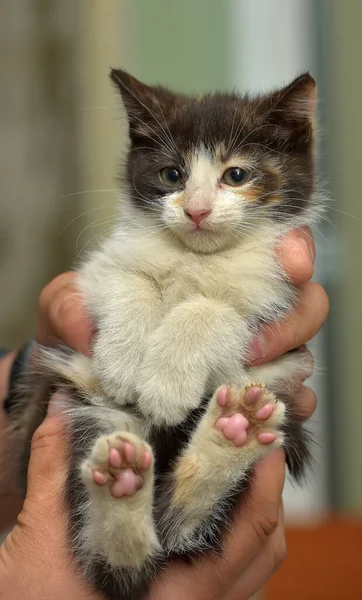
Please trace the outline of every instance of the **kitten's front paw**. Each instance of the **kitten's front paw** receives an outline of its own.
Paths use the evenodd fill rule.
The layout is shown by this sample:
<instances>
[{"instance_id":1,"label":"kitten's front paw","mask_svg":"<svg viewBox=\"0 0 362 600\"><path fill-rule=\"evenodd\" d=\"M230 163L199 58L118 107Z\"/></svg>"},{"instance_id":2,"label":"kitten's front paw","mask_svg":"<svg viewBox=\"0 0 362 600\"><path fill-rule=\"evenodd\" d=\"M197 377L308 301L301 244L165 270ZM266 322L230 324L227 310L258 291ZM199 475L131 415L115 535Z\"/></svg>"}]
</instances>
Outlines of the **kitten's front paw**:
<instances>
[{"instance_id":1,"label":"kitten's front paw","mask_svg":"<svg viewBox=\"0 0 362 600\"><path fill-rule=\"evenodd\" d=\"M283 435L280 428L284 421L285 411L285 405L281 402L261 383L251 383L242 387L226 386L219 388L213 398L213 410L215 418L215 428L236 447L247 446L267 446L278 447L283 444Z\"/></svg>"},{"instance_id":2,"label":"kitten's front paw","mask_svg":"<svg viewBox=\"0 0 362 600\"><path fill-rule=\"evenodd\" d=\"M137 386L138 396L137 403L144 416L149 419L155 425L160 426L164 425L169 426L174 426L183 422L191 411L200 405L203 395L203 388L199 381L196 385L185 377L183 382L177 380L172 382L172 377L160 374L158 377L154 376L145 381L141 381ZM168 384L163 383L163 380L168 381Z\"/></svg>"},{"instance_id":3,"label":"kitten's front paw","mask_svg":"<svg viewBox=\"0 0 362 600\"><path fill-rule=\"evenodd\" d=\"M113 497L120 498L127 496L133 496L144 484L145 479L149 474L153 459L151 449L147 443L141 440L137 436L127 432L118 432L111 435L105 435L98 438L95 443L89 458L82 463L81 470L83 479L87 486L94 490L94 486L103 487L105 491L109 491Z\"/></svg>"}]
</instances>

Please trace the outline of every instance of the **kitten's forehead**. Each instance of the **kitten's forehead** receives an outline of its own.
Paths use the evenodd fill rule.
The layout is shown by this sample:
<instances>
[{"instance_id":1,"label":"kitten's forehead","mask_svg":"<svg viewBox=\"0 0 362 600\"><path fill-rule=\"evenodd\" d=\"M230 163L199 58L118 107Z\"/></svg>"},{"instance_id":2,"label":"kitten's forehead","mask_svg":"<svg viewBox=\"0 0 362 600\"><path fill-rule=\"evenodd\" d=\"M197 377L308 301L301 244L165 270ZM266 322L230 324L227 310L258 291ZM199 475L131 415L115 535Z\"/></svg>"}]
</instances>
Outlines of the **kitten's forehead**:
<instances>
[{"instance_id":1,"label":"kitten's forehead","mask_svg":"<svg viewBox=\"0 0 362 600\"><path fill-rule=\"evenodd\" d=\"M258 120L258 115L253 112L253 106L251 102L245 99L228 95L217 94L198 98L190 98L185 101L177 101L166 116L167 125L178 147L186 153L192 151L200 153L200 149L214 155L224 161L227 159L231 147L236 141L240 142L243 136L253 128Z\"/></svg>"}]
</instances>

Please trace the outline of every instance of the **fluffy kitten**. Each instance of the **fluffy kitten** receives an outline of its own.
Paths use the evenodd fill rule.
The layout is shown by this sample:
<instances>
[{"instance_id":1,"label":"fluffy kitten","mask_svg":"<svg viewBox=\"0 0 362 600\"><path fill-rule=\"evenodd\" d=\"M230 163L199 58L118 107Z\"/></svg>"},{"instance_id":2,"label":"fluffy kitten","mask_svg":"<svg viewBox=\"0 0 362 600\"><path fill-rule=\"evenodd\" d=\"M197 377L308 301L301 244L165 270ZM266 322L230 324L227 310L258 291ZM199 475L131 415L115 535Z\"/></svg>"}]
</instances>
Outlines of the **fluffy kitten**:
<instances>
[{"instance_id":1,"label":"fluffy kitten","mask_svg":"<svg viewBox=\"0 0 362 600\"><path fill-rule=\"evenodd\" d=\"M321 203L314 192L313 125L316 100L316 84L309 74L302 75L282 90L252 98L235 94L212 94L195 98L174 93L163 88L146 86L121 70L112 70L111 78L120 90L129 123L130 143L119 201L119 217L110 238L88 256L79 273L79 288L97 327L91 359L63 349L39 349L26 383L31 393L21 393L10 415L26 458L31 435L44 414L49 395L56 383L71 390L73 399L69 412L71 456L67 493L70 510L70 532L73 551L88 579L112 598L132 599L144 596L152 579L171 556L218 549L222 532L256 462L277 447L285 446L290 472L298 479L309 456L306 439L292 399L296 389L311 372L310 354L302 348L259 368L247 368L248 348L259 324L281 318L295 304L296 292L286 278L274 252L279 240L289 230L312 221Z\"/></svg>"}]
</instances>

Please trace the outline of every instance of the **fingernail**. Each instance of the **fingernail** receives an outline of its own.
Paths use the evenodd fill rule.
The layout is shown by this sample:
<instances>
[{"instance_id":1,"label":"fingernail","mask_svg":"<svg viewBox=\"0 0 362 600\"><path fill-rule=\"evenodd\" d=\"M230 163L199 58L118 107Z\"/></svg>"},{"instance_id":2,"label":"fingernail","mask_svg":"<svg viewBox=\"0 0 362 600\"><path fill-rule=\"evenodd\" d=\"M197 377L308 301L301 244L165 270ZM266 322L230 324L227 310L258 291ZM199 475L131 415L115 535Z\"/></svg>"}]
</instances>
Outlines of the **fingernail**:
<instances>
[{"instance_id":1,"label":"fingernail","mask_svg":"<svg viewBox=\"0 0 362 600\"><path fill-rule=\"evenodd\" d=\"M308 254L311 259L313 264L314 264L316 258L314 244L310 241L307 240L303 237L298 237L299 240L306 246L308 253Z\"/></svg>"},{"instance_id":2,"label":"fingernail","mask_svg":"<svg viewBox=\"0 0 362 600\"><path fill-rule=\"evenodd\" d=\"M262 358L266 355L267 351L267 342L263 334L261 334L252 341L250 348L249 360L252 361Z\"/></svg>"}]
</instances>

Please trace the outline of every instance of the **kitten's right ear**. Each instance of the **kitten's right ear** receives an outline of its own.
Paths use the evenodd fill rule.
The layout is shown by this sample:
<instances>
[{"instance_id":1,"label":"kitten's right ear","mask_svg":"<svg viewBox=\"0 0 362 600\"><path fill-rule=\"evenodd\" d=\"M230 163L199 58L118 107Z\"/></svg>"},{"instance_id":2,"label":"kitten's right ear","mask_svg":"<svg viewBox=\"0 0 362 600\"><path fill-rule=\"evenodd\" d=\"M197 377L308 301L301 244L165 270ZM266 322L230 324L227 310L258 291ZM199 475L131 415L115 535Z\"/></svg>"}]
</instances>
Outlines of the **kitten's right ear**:
<instances>
[{"instance_id":1,"label":"kitten's right ear","mask_svg":"<svg viewBox=\"0 0 362 600\"><path fill-rule=\"evenodd\" d=\"M269 122L278 126L283 130L288 132L299 143L304 144L308 144L312 139L317 101L317 92L315 80L308 72L298 77L285 87L271 94L267 98L267 103L268 107L266 114Z\"/></svg>"},{"instance_id":2,"label":"kitten's right ear","mask_svg":"<svg viewBox=\"0 0 362 600\"><path fill-rule=\"evenodd\" d=\"M118 69L111 69L110 76L111 80L115 83L120 92L130 125L130 135L141 135L145 136L150 135L161 119L163 120L163 114L156 88L151 87L143 83L125 71Z\"/></svg>"}]
</instances>

